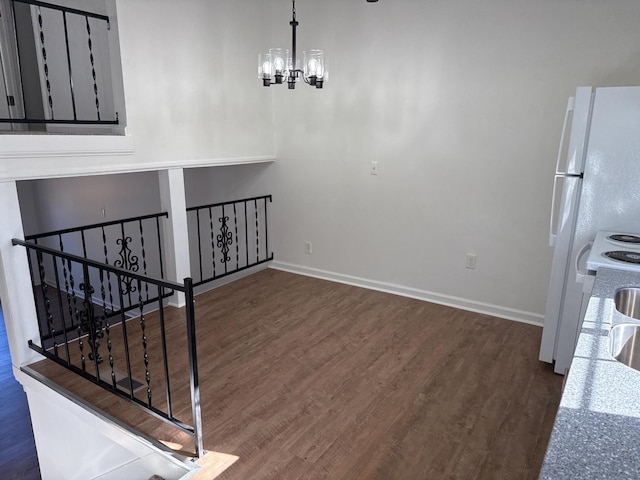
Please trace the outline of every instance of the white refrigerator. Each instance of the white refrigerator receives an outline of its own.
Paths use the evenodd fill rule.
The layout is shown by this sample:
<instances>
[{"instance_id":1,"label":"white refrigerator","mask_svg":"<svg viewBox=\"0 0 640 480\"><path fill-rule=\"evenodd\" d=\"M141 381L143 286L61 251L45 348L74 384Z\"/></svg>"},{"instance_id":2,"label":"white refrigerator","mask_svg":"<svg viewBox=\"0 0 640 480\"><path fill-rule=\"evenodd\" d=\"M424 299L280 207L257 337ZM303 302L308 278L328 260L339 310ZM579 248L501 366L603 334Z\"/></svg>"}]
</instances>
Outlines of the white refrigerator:
<instances>
[{"instance_id":1,"label":"white refrigerator","mask_svg":"<svg viewBox=\"0 0 640 480\"><path fill-rule=\"evenodd\" d=\"M570 365L589 294L585 284L589 279L585 265L591 244L599 230L617 231L627 233L640 233L640 87L612 87L604 88L580 87L568 102L554 181L550 230L550 245L554 248L553 259L539 359L553 364L555 373L565 374Z\"/></svg>"}]
</instances>

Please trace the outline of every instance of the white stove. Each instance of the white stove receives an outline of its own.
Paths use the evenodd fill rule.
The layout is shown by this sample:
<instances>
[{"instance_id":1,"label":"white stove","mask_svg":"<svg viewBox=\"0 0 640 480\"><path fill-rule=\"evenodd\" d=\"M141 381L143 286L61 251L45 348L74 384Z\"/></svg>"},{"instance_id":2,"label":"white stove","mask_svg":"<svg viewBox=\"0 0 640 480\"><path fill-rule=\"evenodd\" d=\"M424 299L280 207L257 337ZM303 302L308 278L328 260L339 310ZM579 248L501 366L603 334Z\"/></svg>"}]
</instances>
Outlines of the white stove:
<instances>
[{"instance_id":1,"label":"white stove","mask_svg":"<svg viewBox=\"0 0 640 480\"><path fill-rule=\"evenodd\" d=\"M601 267L623 270L628 271L640 272L640 234L631 234L607 231L599 231L596 236L586 263L587 269L591 271L596 271Z\"/></svg>"}]
</instances>

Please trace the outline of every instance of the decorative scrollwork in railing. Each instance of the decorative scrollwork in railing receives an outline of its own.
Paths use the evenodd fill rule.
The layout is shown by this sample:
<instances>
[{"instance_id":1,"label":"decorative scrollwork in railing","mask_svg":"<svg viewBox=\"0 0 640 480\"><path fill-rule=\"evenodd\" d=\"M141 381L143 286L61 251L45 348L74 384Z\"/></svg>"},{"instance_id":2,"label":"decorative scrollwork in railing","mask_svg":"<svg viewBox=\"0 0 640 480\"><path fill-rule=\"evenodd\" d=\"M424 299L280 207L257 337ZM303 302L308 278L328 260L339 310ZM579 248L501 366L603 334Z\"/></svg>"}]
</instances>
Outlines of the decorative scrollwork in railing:
<instances>
[{"instance_id":1,"label":"decorative scrollwork in railing","mask_svg":"<svg viewBox=\"0 0 640 480\"><path fill-rule=\"evenodd\" d=\"M192 270L196 277L196 286L263 264L274 259L269 249L268 236L268 206L273 198L269 195L262 196L187 208L190 237L197 246L197 250L193 256ZM218 218L219 226L215 226L215 218Z\"/></svg>"},{"instance_id":2,"label":"decorative scrollwork in railing","mask_svg":"<svg viewBox=\"0 0 640 480\"><path fill-rule=\"evenodd\" d=\"M114 262L114 267L121 268L134 272L138 272L139 268L139 261L138 256L133 253L129 246L132 241L131 237L127 236L116 240L116 242L121 248L119 253L120 259ZM130 278L122 278L123 286L124 286L123 291L124 295L138 291L137 288L133 283Z\"/></svg>"},{"instance_id":3,"label":"decorative scrollwork in railing","mask_svg":"<svg viewBox=\"0 0 640 480\"><path fill-rule=\"evenodd\" d=\"M230 261L230 257L228 255L230 248L229 248L233 243L232 232L229 230L227 222L229 221L229 216L224 216L219 218L219 222L221 223L220 234L217 235L217 246L221 249L222 257L220 260L220 262L225 264Z\"/></svg>"}]
</instances>

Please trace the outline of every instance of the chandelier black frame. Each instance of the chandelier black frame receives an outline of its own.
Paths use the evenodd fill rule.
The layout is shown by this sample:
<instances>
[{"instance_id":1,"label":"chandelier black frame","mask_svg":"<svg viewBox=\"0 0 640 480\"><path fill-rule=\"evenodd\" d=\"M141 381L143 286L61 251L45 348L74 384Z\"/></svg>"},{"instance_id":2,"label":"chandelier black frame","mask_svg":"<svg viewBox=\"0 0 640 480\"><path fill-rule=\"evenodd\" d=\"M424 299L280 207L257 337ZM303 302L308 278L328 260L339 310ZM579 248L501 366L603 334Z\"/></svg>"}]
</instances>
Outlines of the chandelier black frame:
<instances>
[{"instance_id":1,"label":"chandelier black frame","mask_svg":"<svg viewBox=\"0 0 640 480\"><path fill-rule=\"evenodd\" d=\"M296 51L296 30L299 24L296 18L295 0L292 0L292 19L289 23L292 29L292 56L288 57L288 50L278 48L270 49L268 53L259 55L258 70L258 76L265 87L287 83L289 89L293 89L301 77L307 84L316 88L322 88L327 78L327 72L325 66L324 55L321 50L311 50L303 52L303 69L299 69Z\"/></svg>"}]
</instances>

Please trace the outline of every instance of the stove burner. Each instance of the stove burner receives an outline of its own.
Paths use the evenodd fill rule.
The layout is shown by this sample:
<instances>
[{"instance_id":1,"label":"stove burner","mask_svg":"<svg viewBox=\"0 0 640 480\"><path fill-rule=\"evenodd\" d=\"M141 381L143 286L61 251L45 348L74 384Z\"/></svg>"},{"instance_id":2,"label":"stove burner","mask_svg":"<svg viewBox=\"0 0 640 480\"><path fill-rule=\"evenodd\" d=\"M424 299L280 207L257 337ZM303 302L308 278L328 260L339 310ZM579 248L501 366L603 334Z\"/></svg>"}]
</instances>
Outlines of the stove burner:
<instances>
[{"instance_id":1,"label":"stove burner","mask_svg":"<svg viewBox=\"0 0 640 480\"><path fill-rule=\"evenodd\" d=\"M626 263L640 264L640 253L631 252L623 251L610 251L603 253L603 255L614 260Z\"/></svg>"},{"instance_id":2,"label":"stove burner","mask_svg":"<svg viewBox=\"0 0 640 480\"><path fill-rule=\"evenodd\" d=\"M607 238L613 241L625 243L636 244L640 244L640 236L635 235L623 234L614 234L607 237Z\"/></svg>"}]
</instances>

